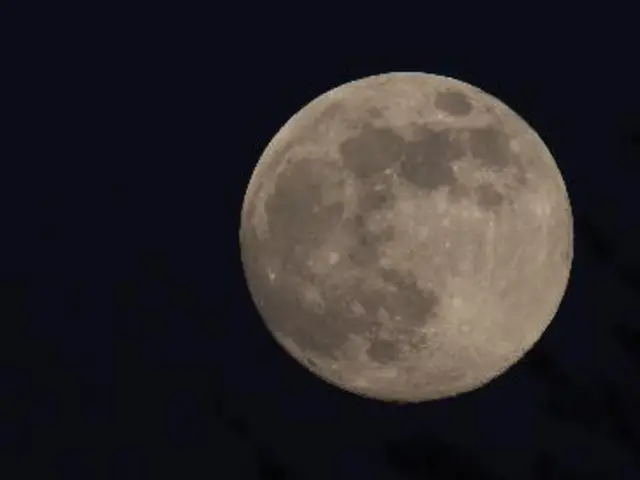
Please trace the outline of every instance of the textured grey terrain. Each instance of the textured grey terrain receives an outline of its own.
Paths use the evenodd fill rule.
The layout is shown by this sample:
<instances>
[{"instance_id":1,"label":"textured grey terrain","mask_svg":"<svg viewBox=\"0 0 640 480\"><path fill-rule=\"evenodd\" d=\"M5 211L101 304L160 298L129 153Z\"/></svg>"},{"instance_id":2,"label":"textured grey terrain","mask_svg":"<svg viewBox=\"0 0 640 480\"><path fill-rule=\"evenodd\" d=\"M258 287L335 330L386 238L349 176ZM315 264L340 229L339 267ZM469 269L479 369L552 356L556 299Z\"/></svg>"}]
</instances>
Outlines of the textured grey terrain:
<instances>
[{"instance_id":1,"label":"textured grey terrain","mask_svg":"<svg viewBox=\"0 0 640 480\"><path fill-rule=\"evenodd\" d=\"M382 399L416 401L453 395L481 386L513 364L537 340L554 315L566 285L572 252L572 222L570 208L561 175L543 142L522 119L497 100L474 87L452 79L422 74L389 74L345 84L314 100L291 119L271 141L255 170L245 199L240 236L245 272L257 306L270 330L289 352L321 377L350 390Z\"/></svg>"}]
</instances>

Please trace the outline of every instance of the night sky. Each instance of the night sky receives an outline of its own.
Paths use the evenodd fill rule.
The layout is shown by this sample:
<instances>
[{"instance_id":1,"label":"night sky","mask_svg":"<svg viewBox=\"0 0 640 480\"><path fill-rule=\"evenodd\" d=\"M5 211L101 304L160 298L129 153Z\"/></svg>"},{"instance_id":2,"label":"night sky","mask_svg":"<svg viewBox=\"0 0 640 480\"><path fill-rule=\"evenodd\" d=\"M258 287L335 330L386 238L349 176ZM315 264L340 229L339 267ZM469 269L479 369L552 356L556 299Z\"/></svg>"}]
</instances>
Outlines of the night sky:
<instances>
[{"instance_id":1,"label":"night sky","mask_svg":"<svg viewBox=\"0 0 640 480\"><path fill-rule=\"evenodd\" d=\"M2 88L3 115L10 120L1 142L3 239L0 292L4 312L0 369L0 478L100 478L265 479L640 479L640 216L638 209L640 166L640 75L633 72L632 34L617 24L575 28L556 32L548 23L534 37L518 29L493 29L492 40L462 37L457 41L365 41L367 36L344 43L335 36L318 37L288 25L272 29L210 12L136 12L103 26L103 13L75 11L58 15L73 26L52 29L48 11L16 13L4 64L11 86ZM313 98L347 81L390 71L421 71L456 77L494 94L528 121L550 148L563 174L572 203L575 237L572 274L560 311L538 344L515 366L483 389L451 399L406 406L385 404L343 392L312 375L279 348L261 322L244 281L238 239L241 204L251 172L266 145L288 118Z\"/></svg>"}]
</instances>

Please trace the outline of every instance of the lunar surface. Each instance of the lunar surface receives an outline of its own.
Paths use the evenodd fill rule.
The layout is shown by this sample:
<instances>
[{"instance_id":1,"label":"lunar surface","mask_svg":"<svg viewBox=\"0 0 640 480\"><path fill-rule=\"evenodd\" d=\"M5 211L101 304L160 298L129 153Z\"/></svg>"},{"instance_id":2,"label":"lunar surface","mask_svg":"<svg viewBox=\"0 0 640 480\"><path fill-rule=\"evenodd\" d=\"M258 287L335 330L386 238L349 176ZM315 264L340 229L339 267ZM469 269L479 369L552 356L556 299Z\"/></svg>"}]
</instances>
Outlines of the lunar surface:
<instances>
[{"instance_id":1,"label":"lunar surface","mask_svg":"<svg viewBox=\"0 0 640 480\"><path fill-rule=\"evenodd\" d=\"M419 73L391 73L366 78L337 87L307 104L282 127L262 153L248 185L241 216L240 239L243 266L251 295L269 331L292 356L322 379L353 393L386 401L413 402L449 397L478 388L504 372L535 344L555 315L567 285L572 257L572 216L567 192L559 169L543 141L522 118L496 98L475 87L451 78Z\"/></svg>"}]
</instances>

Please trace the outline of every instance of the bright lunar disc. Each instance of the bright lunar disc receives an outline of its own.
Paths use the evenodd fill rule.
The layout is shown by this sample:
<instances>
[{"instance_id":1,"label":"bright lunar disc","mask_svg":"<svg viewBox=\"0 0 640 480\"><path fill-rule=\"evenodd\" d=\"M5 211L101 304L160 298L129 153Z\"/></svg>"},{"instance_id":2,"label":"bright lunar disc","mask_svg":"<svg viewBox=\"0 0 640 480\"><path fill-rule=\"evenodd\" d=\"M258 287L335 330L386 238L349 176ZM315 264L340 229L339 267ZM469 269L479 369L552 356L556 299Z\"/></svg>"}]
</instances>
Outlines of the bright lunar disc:
<instances>
[{"instance_id":1,"label":"bright lunar disc","mask_svg":"<svg viewBox=\"0 0 640 480\"><path fill-rule=\"evenodd\" d=\"M350 82L321 95L296 113L280 130L266 148L253 173L244 199L240 232L242 260L250 292L267 328L291 355L319 377L350 392L383 400L412 402L448 397L480 387L506 370L534 345L555 315L567 285L572 257L572 218L567 192L560 172L546 145L528 124L502 102L474 86L450 78L419 73L390 73Z\"/></svg>"}]
</instances>

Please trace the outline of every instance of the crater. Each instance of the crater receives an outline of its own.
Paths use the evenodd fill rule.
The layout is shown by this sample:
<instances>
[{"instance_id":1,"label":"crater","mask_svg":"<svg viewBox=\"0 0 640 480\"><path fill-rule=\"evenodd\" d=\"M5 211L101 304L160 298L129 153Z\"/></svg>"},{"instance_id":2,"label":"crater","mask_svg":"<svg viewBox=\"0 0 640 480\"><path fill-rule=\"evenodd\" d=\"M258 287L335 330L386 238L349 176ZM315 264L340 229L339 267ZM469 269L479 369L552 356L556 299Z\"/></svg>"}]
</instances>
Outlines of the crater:
<instances>
[{"instance_id":1,"label":"crater","mask_svg":"<svg viewBox=\"0 0 640 480\"><path fill-rule=\"evenodd\" d=\"M444 90L436 93L436 94L433 104L436 109L453 116L459 117L469 115L473 108L472 103L463 92L452 90Z\"/></svg>"}]
</instances>

